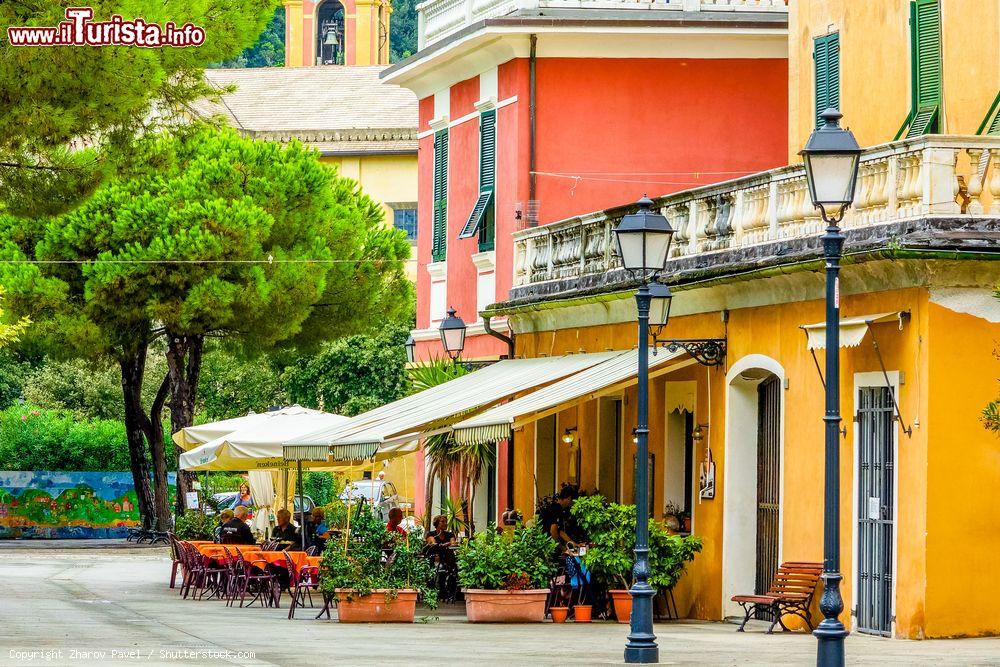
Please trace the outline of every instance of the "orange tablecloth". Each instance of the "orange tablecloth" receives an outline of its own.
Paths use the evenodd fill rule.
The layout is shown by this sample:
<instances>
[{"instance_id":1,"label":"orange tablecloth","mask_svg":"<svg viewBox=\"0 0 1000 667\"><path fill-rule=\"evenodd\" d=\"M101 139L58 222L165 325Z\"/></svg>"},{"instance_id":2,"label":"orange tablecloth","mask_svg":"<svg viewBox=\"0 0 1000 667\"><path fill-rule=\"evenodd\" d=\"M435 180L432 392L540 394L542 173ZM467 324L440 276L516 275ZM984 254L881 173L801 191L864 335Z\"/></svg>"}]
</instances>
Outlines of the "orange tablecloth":
<instances>
[{"instance_id":1,"label":"orange tablecloth","mask_svg":"<svg viewBox=\"0 0 1000 667\"><path fill-rule=\"evenodd\" d=\"M322 556L307 556L306 559L307 565L314 566L318 567L322 560Z\"/></svg>"}]
</instances>

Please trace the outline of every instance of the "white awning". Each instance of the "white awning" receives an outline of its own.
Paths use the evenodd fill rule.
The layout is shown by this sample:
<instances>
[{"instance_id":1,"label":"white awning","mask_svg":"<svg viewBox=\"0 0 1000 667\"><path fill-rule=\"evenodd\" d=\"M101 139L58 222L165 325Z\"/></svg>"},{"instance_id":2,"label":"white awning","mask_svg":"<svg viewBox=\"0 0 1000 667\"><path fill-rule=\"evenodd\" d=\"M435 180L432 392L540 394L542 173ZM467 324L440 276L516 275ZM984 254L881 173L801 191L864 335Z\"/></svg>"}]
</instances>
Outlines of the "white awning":
<instances>
[{"instance_id":1,"label":"white awning","mask_svg":"<svg viewBox=\"0 0 1000 667\"><path fill-rule=\"evenodd\" d=\"M297 405L293 405L281 409L267 412L257 413L252 412L244 416L211 423L190 426L182 429L172 435L172 439L176 444L186 450L196 447L243 429L259 426L276 419L306 415L325 414L321 411L310 409Z\"/></svg>"},{"instance_id":2,"label":"white awning","mask_svg":"<svg viewBox=\"0 0 1000 667\"><path fill-rule=\"evenodd\" d=\"M638 350L632 350L566 378L549 386L460 422L454 426L454 438L461 443L482 443L493 442L507 437L510 430L523 423L541 418L558 407L571 401L591 398L625 383L634 384L638 366ZM670 354L660 351L654 356L651 349L649 359L650 370L662 367L668 362L686 354L683 349Z\"/></svg>"},{"instance_id":3,"label":"white awning","mask_svg":"<svg viewBox=\"0 0 1000 667\"><path fill-rule=\"evenodd\" d=\"M348 417L296 407L296 410L278 411L253 416L268 418L254 420L247 426L182 453L179 459L179 468L186 470L247 470L281 468L289 466L282 444L285 440L349 421ZM310 456L300 459L312 463L327 463L329 451L321 447L322 451L304 452Z\"/></svg>"},{"instance_id":4,"label":"white awning","mask_svg":"<svg viewBox=\"0 0 1000 667\"><path fill-rule=\"evenodd\" d=\"M898 321L901 329L903 313L899 311L842 318L840 322L840 347L855 347L859 345L867 332L870 324L894 321ZM826 322L800 326L807 333L807 348L811 350L816 349L824 349L826 345Z\"/></svg>"},{"instance_id":5,"label":"white awning","mask_svg":"<svg viewBox=\"0 0 1000 667\"><path fill-rule=\"evenodd\" d=\"M287 445L327 445L333 447L333 460L347 460L362 453L358 445L376 445L380 451L387 445L406 442L447 429L455 421L512 396L558 380L628 352L617 351L603 353L567 355L556 357L503 360L479 370L364 413L341 424L286 441Z\"/></svg>"}]
</instances>

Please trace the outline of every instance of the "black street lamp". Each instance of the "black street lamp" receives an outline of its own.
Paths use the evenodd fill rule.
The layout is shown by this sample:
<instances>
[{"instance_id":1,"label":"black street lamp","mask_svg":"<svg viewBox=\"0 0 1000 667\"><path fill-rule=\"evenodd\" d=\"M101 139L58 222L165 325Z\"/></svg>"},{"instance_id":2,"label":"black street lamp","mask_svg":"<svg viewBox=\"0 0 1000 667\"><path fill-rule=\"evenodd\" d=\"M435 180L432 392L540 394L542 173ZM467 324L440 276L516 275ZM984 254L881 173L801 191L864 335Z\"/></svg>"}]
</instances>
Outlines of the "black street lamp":
<instances>
[{"instance_id":1,"label":"black street lamp","mask_svg":"<svg viewBox=\"0 0 1000 667\"><path fill-rule=\"evenodd\" d=\"M416 343L411 333L404 345L405 350L408 363L415 363L415 351Z\"/></svg>"},{"instance_id":2,"label":"black street lamp","mask_svg":"<svg viewBox=\"0 0 1000 667\"><path fill-rule=\"evenodd\" d=\"M619 253L624 268L641 279L641 284L636 294L638 318L637 425L634 432L636 436L636 469L635 500L637 516L633 584L630 592L633 602L629 634L624 653L625 663L658 663L658 648L653 630L653 599L655 592L648 582L650 573L648 535L649 511L648 448L648 403L649 399L648 360L650 310L653 297L650 284L664 268L674 230L664 216L650 209L654 203L644 196L638 203L639 209L636 213L624 216L615 230ZM656 286L657 326L665 324L669 311L669 290L664 294L661 288Z\"/></svg>"},{"instance_id":3,"label":"black street lamp","mask_svg":"<svg viewBox=\"0 0 1000 667\"><path fill-rule=\"evenodd\" d=\"M456 363L464 348L466 332L466 325L464 321L456 315L457 311L453 308L449 308L447 312L447 317L443 319L439 327L439 331L443 348L450 358Z\"/></svg>"},{"instance_id":4,"label":"black street lamp","mask_svg":"<svg viewBox=\"0 0 1000 667\"><path fill-rule=\"evenodd\" d=\"M844 241L839 225L846 210L853 203L861 150L852 133L838 126L842 113L829 107L821 114L824 124L813 132L802 151L810 195L814 207L819 208L827 227L822 238L826 270L826 374L825 397L824 572L822 576L824 587L819 606L824 618L813 633L818 638L817 663L819 667L839 667L845 664L844 639L850 633L838 618L844 607L840 587L841 579L839 558L840 538L839 522L840 468L840 386L839 273Z\"/></svg>"}]
</instances>

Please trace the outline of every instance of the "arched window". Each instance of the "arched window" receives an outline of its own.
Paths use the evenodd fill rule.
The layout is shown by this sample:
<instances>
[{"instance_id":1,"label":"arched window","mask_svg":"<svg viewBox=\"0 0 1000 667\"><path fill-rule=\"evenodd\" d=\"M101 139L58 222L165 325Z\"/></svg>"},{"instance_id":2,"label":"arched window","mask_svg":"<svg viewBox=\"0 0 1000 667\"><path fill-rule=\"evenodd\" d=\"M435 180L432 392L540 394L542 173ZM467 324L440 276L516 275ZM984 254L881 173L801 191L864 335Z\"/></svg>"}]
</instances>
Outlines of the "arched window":
<instances>
[{"instance_id":1,"label":"arched window","mask_svg":"<svg viewBox=\"0 0 1000 667\"><path fill-rule=\"evenodd\" d=\"M344 6L336 0L326 0L316 9L316 65L323 65L344 64L345 27L344 20Z\"/></svg>"}]
</instances>

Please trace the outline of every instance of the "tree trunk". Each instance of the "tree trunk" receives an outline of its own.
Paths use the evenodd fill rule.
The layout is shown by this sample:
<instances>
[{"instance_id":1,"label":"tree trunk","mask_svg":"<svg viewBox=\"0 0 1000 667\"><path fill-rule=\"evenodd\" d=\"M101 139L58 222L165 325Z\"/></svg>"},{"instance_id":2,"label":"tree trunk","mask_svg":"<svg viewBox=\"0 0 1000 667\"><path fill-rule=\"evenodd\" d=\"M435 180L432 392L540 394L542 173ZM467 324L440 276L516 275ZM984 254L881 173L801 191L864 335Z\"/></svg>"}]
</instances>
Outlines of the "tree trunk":
<instances>
[{"instance_id":1,"label":"tree trunk","mask_svg":"<svg viewBox=\"0 0 1000 667\"><path fill-rule=\"evenodd\" d=\"M141 402L141 391L145 365L146 345L140 345L138 349L124 352L119 361L122 377L125 423L131 470L139 509L144 527L152 528L154 516L159 517L160 513L155 505L150 485L149 467L144 429L145 414Z\"/></svg>"},{"instance_id":2,"label":"tree trunk","mask_svg":"<svg viewBox=\"0 0 1000 667\"><path fill-rule=\"evenodd\" d=\"M433 461L429 459L425 459L427 467L427 473L425 483L425 503L423 523L424 523L425 534L429 532L432 528L432 519L434 486L437 479L437 467Z\"/></svg>"},{"instance_id":3,"label":"tree trunk","mask_svg":"<svg viewBox=\"0 0 1000 667\"><path fill-rule=\"evenodd\" d=\"M164 435L162 421L162 411L170 388L169 375L164 377L152 404L148 417L143 413L143 427L149 447L153 464L154 494L156 512L161 528L170 525L170 508L167 463L164 442Z\"/></svg>"},{"instance_id":4,"label":"tree trunk","mask_svg":"<svg viewBox=\"0 0 1000 667\"><path fill-rule=\"evenodd\" d=\"M193 424L202 360L204 339L202 335L188 336L167 332L167 358L170 393L171 428L173 433ZM185 494L192 489L195 474L186 471L178 470L177 477L177 495L176 502L177 512L181 513L185 508ZM179 447L175 447L175 455L179 456L184 451Z\"/></svg>"}]
</instances>

